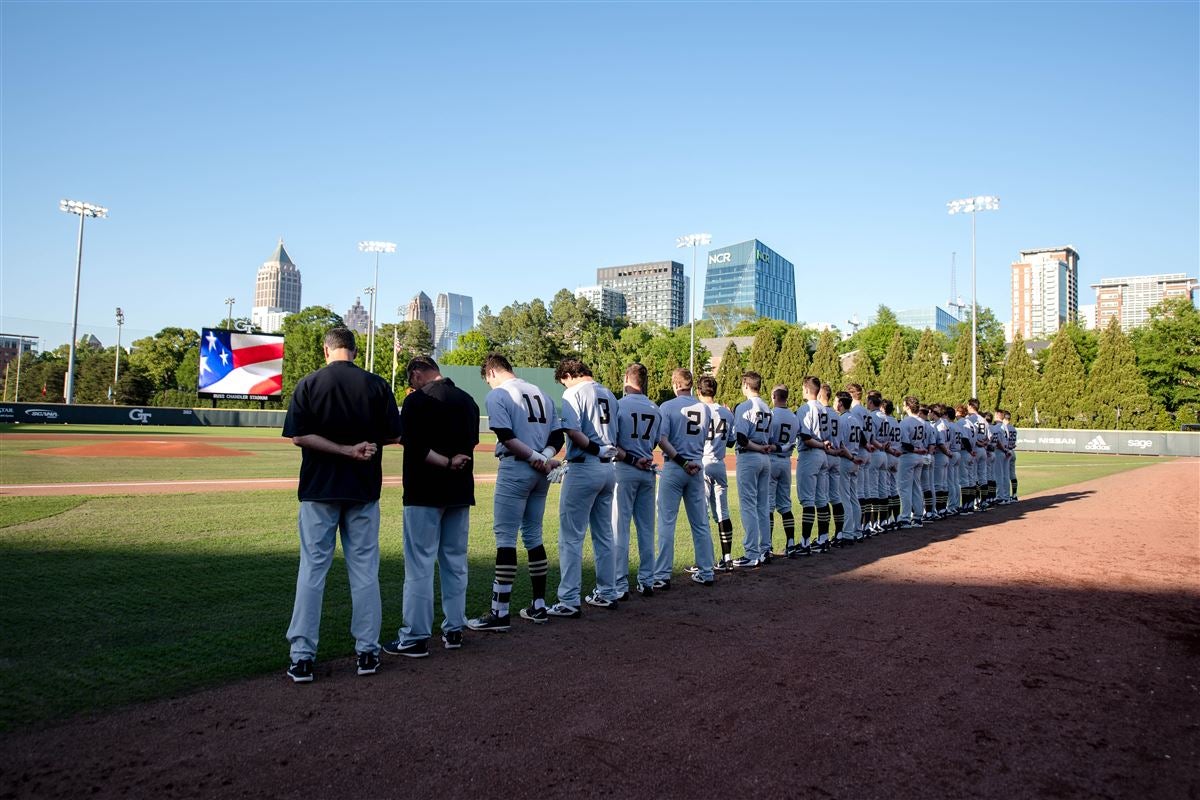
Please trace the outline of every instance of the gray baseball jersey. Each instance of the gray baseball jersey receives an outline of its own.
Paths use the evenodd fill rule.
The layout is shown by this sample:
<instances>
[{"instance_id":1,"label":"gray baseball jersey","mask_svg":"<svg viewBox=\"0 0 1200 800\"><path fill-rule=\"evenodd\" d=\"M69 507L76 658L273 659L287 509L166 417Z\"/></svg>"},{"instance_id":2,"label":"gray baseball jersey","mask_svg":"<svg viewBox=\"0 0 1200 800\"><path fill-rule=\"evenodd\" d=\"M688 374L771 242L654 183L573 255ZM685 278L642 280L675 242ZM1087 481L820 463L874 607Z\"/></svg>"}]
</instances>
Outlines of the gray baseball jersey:
<instances>
[{"instance_id":1,"label":"gray baseball jersey","mask_svg":"<svg viewBox=\"0 0 1200 800\"><path fill-rule=\"evenodd\" d=\"M771 455L784 460L788 460L797 444L798 436L798 419L795 413L786 408L774 407L772 411L772 416L769 428L769 441L777 447Z\"/></svg>"},{"instance_id":2,"label":"gray baseball jersey","mask_svg":"<svg viewBox=\"0 0 1200 800\"><path fill-rule=\"evenodd\" d=\"M616 415L618 404L614 395L607 389L595 381L583 381L565 390L563 396L562 429L581 431L591 441L603 447L615 444L617 439L617 426ZM586 456L586 452L568 437L567 458L572 459Z\"/></svg>"},{"instance_id":3,"label":"gray baseball jersey","mask_svg":"<svg viewBox=\"0 0 1200 800\"><path fill-rule=\"evenodd\" d=\"M662 418L659 407L643 394L637 393L627 393L618 401L617 442L618 446L638 459L651 457L660 435Z\"/></svg>"},{"instance_id":4,"label":"gray baseball jersey","mask_svg":"<svg viewBox=\"0 0 1200 800\"><path fill-rule=\"evenodd\" d=\"M769 442L768 436L771 418L771 411L761 397L752 397L738 405L734 412L735 428L735 433L746 436L749 441L756 444L764 445Z\"/></svg>"},{"instance_id":5,"label":"gray baseball jersey","mask_svg":"<svg viewBox=\"0 0 1200 800\"><path fill-rule=\"evenodd\" d=\"M662 433L679 455L690 461L700 464L704 454L708 430L712 418L709 406L692 395L681 395L673 398L662 404L660 408L663 420Z\"/></svg>"},{"instance_id":6,"label":"gray baseball jersey","mask_svg":"<svg viewBox=\"0 0 1200 800\"><path fill-rule=\"evenodd\" d=\"M727 447L731 443L736 443L736 438L733 414L724 406L714 402L707 405L710 411L710 422L704 448L703 463L708 464L724 460Z\"/></svg>"},{"instance_id":7,"label":"gray baseball jersey","mask_svg":"<svg viewBox=\"0 0 1200 800\"><path fill-rule=\"evenodd\" d=\"M519 440L535 452L539 452L546 446L550 433L561 428L552 399L540 388L519 378L514 377L488 392L485 402L489 428L494 429L510 429ZM497 443L494 453L498 458L511 455L505 445Z\"/></svg>"}]
</instances>

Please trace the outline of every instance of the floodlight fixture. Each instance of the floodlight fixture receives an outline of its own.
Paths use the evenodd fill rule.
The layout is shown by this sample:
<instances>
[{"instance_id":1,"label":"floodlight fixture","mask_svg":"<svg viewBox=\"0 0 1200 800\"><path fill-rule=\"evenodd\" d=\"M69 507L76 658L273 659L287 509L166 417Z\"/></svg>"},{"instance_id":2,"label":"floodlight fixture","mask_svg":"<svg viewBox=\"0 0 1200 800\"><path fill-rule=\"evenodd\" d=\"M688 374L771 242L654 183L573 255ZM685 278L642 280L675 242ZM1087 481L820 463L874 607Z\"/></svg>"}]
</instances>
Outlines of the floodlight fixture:
<instances>
[{"instance_id":1,"label":"floodlight fixture","mask_svg":"<svg viewBox=\"0 0 1200 800\"><path fill-rule=\"evenodd\" d=\"M999 210L1000 199L995 196L976 196L947 202L948 214L970 213L972 221L972 360L971 397L978 397L977 378L977 306L976 283L976 233L975 218L978 211L994 211Z\"/></svg>"},{"instance_id":2,"label":"floodlight fixture","mask_svg":"<svg viewBox=\"0 0 1200 800\"><path fill-rule=\"evenodd\" d=\"M108 208L76 200L62 199L59 205L60 211L77 215L80 217L77 245L77 259L75 277L72 331L69 347L69 360L66 381L65 402L69 404L73 403L75 382L74 377L77 338L79 297L83 243L84 221L88 218L107 218Z\"/></svg>"},{"instance_id":3,"label":"floodlight fixture","mask_svg":"<svg viewBox=\"0 0 1200 800\"><path fill-rule=\"evenodd\" d=\"M693 255L690 308L690 347L689 368L695 376L695 347L696 293L696 247L710 245L712 237L707 233L693 233L676 238L676 248L692 247Z\"/></svg>"}]
</instances>

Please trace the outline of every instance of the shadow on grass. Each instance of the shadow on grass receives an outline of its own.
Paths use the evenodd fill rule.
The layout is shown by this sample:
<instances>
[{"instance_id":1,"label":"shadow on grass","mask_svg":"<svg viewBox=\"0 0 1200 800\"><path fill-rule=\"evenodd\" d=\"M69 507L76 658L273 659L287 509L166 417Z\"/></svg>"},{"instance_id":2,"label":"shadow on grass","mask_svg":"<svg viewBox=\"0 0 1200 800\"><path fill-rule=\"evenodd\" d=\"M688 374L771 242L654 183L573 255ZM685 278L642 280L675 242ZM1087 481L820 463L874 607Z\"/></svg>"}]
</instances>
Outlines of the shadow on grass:
<instances>
[{"instance_id":1,"label":"shadow on grass","mask_svg":"<svg viewBox=\"0 0 1200 800\"><path fill-rule=\"evenodd\" d=\"M19 539L4 542L5 572L9 577L0 616L0 731L36 725L73 715L171 695L248 676L283 670L288 657L284 633L290 619L298 556L281 542L268 552L196 553L186 541L141 550L127 545L107 549L75 544L65 548L23 547ZM920 531L884 535L835 553L806 559L820 565L820 576L836 575L878 559L908 552L1089 496L1089 490L1044 495L986 513L936 523ZM328 576L318 662L350 656L354 645L349 635L350 603L345 569L340 552ZM493 573L491 537L484 543L473 537L469 559L468 616L488 609ZM403 559L384 551L380 574L384 613L381 641L390 640L401 623ZM520 550L521 565L511 604L517 609L531 601L524 551ZM680 522L676 537L676 571L693 560L686 522ZM547 541L552 566L548 581L550 603L559 579L554 534ZM595 585L589 545L585 545L584 591ZM761 574L789 571L790 565L772 565ZM740 552L740 530L735 532L735 554ZM475 518L490 510L475 508Z\"/></svg>"}]
</instances>

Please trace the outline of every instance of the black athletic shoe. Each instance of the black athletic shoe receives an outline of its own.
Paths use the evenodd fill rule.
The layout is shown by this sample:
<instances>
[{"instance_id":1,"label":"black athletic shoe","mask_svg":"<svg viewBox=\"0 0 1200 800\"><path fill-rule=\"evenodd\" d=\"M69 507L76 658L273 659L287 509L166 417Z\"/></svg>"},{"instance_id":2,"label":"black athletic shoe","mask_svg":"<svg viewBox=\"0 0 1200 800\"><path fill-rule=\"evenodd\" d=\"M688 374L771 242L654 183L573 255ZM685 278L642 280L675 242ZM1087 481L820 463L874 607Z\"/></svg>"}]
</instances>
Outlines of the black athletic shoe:
<instances>
[{"instance_id":1,"label":"black athletic shoe","mask_svg":"<svg viewBox=\"0 0 1200 800\"><path fill-rule=\"evenodd\" d=\"M502 616L497 614L493 611L489 611L486 615L478 618L470 619L466 622L468 629L480 631L504 632L510 630L510 615L506 614Z\"/></svg>"},{"instance_id":2,"label":"black athletic shoe","mask_svg":"<svg viewBox=\"0 0 1200 800\"><path fill-rule=\"evenodd\" d=\"M398 639L387 643L382 646L382 651L391 655L403 656L411 658L423 658L428 656L427 640L420 640L405 645Z\"/></svg>"},{"instance_id":3,"label":"black athletic shoe","mask_svg":"<svg viewBox=\"0 0 1200 800\"><path fill-rule=\"evenodd\" d=\"M714 567L714 571L725 572L731 572L733 569L733 564L732 559L725 559L718 561Z\"/></svg>"},{"instance_id":4,"label":"black athletic shoe","mask_svg":"<svg viewBox=\"0 0 1200 800\"><path fill-rule=\"evenodd\" d=\"M545 606L538 608L531 605L520 611L520 617L536 624L543 624L547 622L549 617Z\"/></svg>"},{"instance_id":5,"label":"black athletic shoe","mask_svg":"<svg viewBox=\"0 0 1200 800\"><path fill-rule=\"evenodd\" d=\"M639 595L643 597L652 597L654 594L654 588L651 586L639 583L636 590Z\"/></svg>"},{"instance_id":6,"label":"black athletic shoe","mask_svg":"<svg viewBox=\"0 0 1200 800\"><path fill-rule=\"evenodd\" d=\"M312 659L301 659L291 664L285 673L296 683L303 683L314 681L313 664Z\"/></svg>"},{"instance_id":7,"label":"black athletic shoe","mask_svg":"<svg viewBox=\"0 0 1200 800\"><path fill-rule=\"evenodd\" d=\"M693 564L685 568L684 572L690 574L697 574L700 570L699 565Z\"/></svg>"},{"instance_id":8,"label":"black athletic shoe","mask_svg":"<svg viewBox=\"0 0 1200 800\"><path fill-rule=\"evenodd\" d=\"M463 635L461 630L443 632L441 637L445 649L450 650L461 649L463 642Z\"/></svg>"},{"instance_id":9,"label":"black athletic shoe","mask_svg":"<svg viewBox=\"0 0 1200 800\"><path fill-rule=\"evenodd\" d=\"M654 580L652 587L655 591L663 591L661 592L669 591L671 587L671 579L666 579L664 580Z\"/></svg>"},{"instance_id":10,"label":"black athletic shoe","mask_svg":"<svg viewBox=\"0 0 1200 800\"><path fill-rule=\"evenodd\" d=\"M622 602L627 601L631 598L631 594L629 591L625 591L620 595L616 598L618 602Z\"/></svg>"},{"instance_id":11,"label":"black athletic shoe","mask_svg":"<svg viewBox=\"0 0 1200 800\"><path fill-rule=\"evenodd\" d=\"M373 675L378 671L380 664L380 660L377 653L357 653L357 674L360 676Z\"/></svg>"},{"instance_id":12,"label":"black athletic shoe","mask_svg":"<svg viewBox=\"0 0 1200 800\"><path fill-rule=\"evenodd\" d=\"M703 579L698 571L697 573L692 574L691 579L693 582L704 586L710 587L714 585L714 581L711 579Z\"/></svg>"},{"instance_id":13,"label":"black athletic shoe","mask_svg":"<svg viewBox=\"0 0 1200 800\"><path fill-rule=\"evenodd\" d=\"M759 565L766 565L771 563L774 557L771 551L768 549L763 552L759 560Z\"/></svg>"},{"instance_id":14,"label":"black athletic shoe","mask_svg":"<svg viewBox=\"0 0 1200 800\"><path fill-rule=\"evenodd\" d=\"M730 562L733 568L744 569L756 569L759 565L759 560L752 560L745 556L742 556Z\"/></svg>"}]
</instances>

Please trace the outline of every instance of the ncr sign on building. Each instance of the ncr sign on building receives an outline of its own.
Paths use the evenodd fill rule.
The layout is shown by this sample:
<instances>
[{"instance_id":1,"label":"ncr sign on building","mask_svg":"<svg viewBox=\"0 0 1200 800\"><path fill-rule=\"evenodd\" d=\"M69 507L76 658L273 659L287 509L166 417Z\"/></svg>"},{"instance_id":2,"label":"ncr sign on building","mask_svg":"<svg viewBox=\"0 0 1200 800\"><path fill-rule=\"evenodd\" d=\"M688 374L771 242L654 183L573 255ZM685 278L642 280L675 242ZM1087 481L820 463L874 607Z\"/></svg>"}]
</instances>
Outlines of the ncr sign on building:
<instances>
[{"instance_id":1,"label":"ncr sign on building","mask_svg":"<svg viewBox=\"0 0 1200 800\"><path fill-rule=\"evenodd\" d=\"M756 239L729 246L710 250L707 258L703 307L705 319L711 316L710 309L717 306L754 308L756 316L796 323L795 265Z\"/></svg>"}]
</instances>

